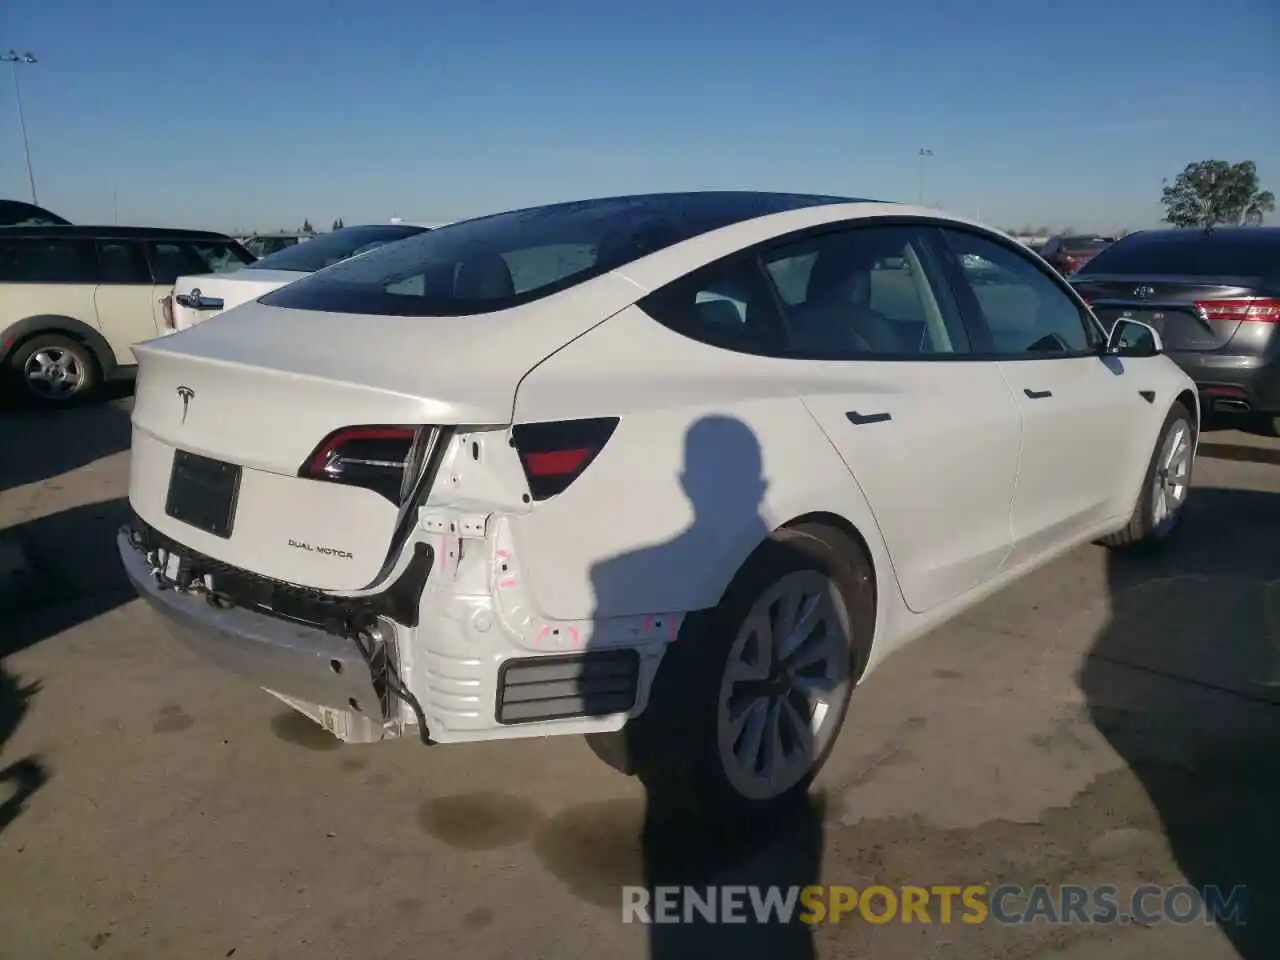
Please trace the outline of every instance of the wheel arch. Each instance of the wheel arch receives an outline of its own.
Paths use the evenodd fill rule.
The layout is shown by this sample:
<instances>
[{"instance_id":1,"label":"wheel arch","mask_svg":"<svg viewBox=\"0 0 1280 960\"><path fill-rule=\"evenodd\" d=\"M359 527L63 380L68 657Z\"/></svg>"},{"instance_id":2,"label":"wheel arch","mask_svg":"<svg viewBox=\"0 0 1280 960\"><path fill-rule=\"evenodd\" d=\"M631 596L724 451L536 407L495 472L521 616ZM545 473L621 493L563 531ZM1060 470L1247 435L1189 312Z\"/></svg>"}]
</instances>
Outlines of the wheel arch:
<instances>
[{"instance_id":1,"label":"wheel arch","mask_svg":"<svg viewBox=\"0 0 1280 960\"><path fill-rule=\"evenodd\" d=\"M30 316L11 324L0 333L0 365L7 363L17 349L36 336L47 334L62 335L88 348L98 366L102 379L109 379L114 372L117 365L113 352L101 332L84 322L73 317L53 314L43 314Z\"/></svg>"},{"instance_id":2,"label":"wheel arch","mask_svg":"<svg viewBox=\"0 0 1280 960\"><path fill-rule=\"evenodd\" d=\"M792 513L788 519L777 524L749 544L741 544L733 559L721 567L723 572L705 609L711 609L719 604L740 572L756 557L774 533L807 525L826 526L851 540L862 552L870 569L875 628L867 651L869 658L879 641L882 627L890 618L886 605L898 588L890 557L869 509L856 522L847 515L852 511L829 507L817 507Z\"/></svg>"},{"instance_id":3,"label":"wheel arch","mask_svg":"<svg viewBox=\"0 0 1280 960\"><path fill-rule=\"evenodd\" d=\"M1194 425L1196 429L1197 442L1200 430L1201 413L1199 399L1197 393L1194 389L1186 388L1175 397L1175 402L1181 403L1193 417Z\"/></svg>"},{"instance_id":4,"label":"wheel arch","mask_svg":"<svg viewBox=\"0 0 1280 960\"><path fill-rule=\"evenodd\" d=\"M874 554L867 540L857 526L841 515L825 510L817 510L796 517L782 525L781 529L788 529L811 524L829 527L836 530L854 542L861 550L871 569L873 597L878 607L878 602L881 590L880 575Z\"/></svg>"}]
</instances>

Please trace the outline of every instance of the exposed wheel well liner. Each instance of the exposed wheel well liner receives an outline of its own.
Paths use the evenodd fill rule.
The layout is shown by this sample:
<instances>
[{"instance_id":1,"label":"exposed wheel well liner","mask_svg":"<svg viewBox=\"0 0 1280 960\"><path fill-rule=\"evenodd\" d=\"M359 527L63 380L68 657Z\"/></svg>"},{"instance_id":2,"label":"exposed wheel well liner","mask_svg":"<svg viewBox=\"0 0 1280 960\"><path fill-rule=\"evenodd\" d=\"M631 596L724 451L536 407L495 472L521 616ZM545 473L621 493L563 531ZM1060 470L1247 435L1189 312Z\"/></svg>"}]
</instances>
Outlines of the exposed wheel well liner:
<instances>
[{"instance_id":1,"label":"exposed wheel well liner","mask_svg":"<svg viewBox=\"0 0 1280 960\"><path fill-rule=\"evenodd\" d=\"M818 524L832 527L852 539L862 551L871 569L872 577L873 597L878 603L879 585L879 574L876 568L872 554L865 539L857 528L845 518L836 514L824 511L817 511L795 517L783 525L785 529L807 524Z\"/></svg>"},{"instance_id":2,"label":"exposed wheel well liner","mask_svg":"<svg viewBox=\"0 0 1280 960\"><path fill-rule=\"evenodd\" d=\"M1198 397L1194 390L1188 389L1183 391L1175 398L1176 402L1180 402L1190 413L1198 424L1201 414Z\"/></svg>"}]
</instances>

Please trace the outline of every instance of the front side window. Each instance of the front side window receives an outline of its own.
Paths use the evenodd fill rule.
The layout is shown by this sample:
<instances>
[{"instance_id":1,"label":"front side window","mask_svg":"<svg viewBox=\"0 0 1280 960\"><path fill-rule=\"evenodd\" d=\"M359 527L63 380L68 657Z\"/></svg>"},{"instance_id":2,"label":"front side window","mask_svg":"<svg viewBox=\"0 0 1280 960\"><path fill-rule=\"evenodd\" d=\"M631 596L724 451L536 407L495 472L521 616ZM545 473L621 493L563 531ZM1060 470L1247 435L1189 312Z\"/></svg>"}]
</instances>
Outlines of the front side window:
<instances>
[{"instance_id":1,"label":"front side window","mask_svg":"<svg viewBox=\"0 0 1280 960\"><path fill-rule=\"evenodd\" d=\"M758 216L821 203L841 202L837 198L711 192L611 198L553 205L492 215L449 225L373 251L293 283L261 298L263 304L303 310L407 316L455 316L481 314L512 308L555 293L699 234Z\"/></svg>"},{"instance_id":2,"label":"front side window","mask_svg":"<svg viewBox=\"0 0 1280 960\"><path fill-rule=\"evenodd\" d=\"M250 269L279 270L312 273L372 250L383 245L423 233L423 228L394 225L373 225L340 229L303 243L295 243L264 256L252 265Z\"/></svg>"},{"instance_id":3,"label":"front side window","mask_svg":"<svg viewBox=\"0 0 1280 960\"><path fill-rule=\"evenodd\" d=\"M867 226L828 233L764 252L762 259L784 305L788 340L791 351L803 356L826 359L859 358L878 355L909 357L967 353L971 347L958 310L953 303L931 241L931 228L911 226Z\"/></svg>"},{"instance_id":4,"label":"front side window","mask_svg":"<svg viewBox=\"0 0 1280 960\"><path fill-rule=\"evenodd\" d=\"M997 354L1007 356L1046 357L1091 351L1102 335L1088 320L1083 310L1071 296L1028 257L1004 245L968 231L948 229L942 232L960 263L965 285L961 291L980 315L991 340L990 349Z\"/></svg>"},{"instance_id":5,"label":"front side window","mask_svg":"<svg viewBox=\"0 0 1280 960\"><path fill-rule=\"evenodd\" d=\"M33 238L29 239L0 239L0 282L96 284L99 277L93 243L89 240Z\"/></svg>"}]
</instances>

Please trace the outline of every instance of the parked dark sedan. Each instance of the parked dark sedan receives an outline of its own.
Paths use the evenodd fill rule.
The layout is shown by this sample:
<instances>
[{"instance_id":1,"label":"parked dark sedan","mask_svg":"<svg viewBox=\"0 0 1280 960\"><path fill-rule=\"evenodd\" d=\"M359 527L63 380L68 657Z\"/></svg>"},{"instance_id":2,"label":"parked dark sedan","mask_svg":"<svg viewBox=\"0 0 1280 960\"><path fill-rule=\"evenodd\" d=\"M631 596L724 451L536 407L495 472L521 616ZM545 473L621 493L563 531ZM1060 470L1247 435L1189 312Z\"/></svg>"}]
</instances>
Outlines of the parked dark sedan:
<instances>
[{"instance_id":1,"label":"parked dark sedan","mask_svg":"<svg viewBox=\"0 0 1280 960\"><path fill-rule=\"evenodd\" d=\"M1041 256L1062 275L1067 276L1079 270L1095 256L1116 242L1115 238L1095 235L1058 235L1050 238L1039 252Z\"/></svg>"},{"instance_id":2,"label":"parked dark sedan","mask_svg":"<svg viewBox=\"0 0 1280 960\"><path fill-rule=\"evenodd\" d=\"M69 221L46 209L23 201L0 199L0 226L63 226L70 225Z\"/></svg>"},{"instance_id":3,"label":"parked dark sedan","mask_svg":"<svg viewBox=\"0 0 1280 960\"><path fill-rule=\"evenodd\" d=\"M1221 413L1265 415L1274 431L1280 434L1280 227L1151 230L1130 235L1102 252L1069 279L1073 286L1091 304L1098 318L1108 327L1121 316L1148 322L1160 332L1167 353L1196 381L1207 408Z\"/></svg>"}]
</instances>

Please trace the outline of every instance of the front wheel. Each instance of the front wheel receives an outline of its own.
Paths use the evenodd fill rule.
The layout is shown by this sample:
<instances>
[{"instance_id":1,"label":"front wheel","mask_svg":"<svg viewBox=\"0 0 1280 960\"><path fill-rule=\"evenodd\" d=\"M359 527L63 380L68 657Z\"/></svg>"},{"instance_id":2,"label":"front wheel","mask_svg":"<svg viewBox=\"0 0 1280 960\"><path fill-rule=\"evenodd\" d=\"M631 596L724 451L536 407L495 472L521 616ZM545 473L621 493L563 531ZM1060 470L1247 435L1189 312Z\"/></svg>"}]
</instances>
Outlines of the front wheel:
<instances>
[{"instance_id":1,"label":"front wheel","mask_svg":"<svg viewBox=\"0 0 1280 960\"><path fill-rule=\"evenodd\" d=\"M1146 549L1161 546L1169 541L1180 527L1180 522L1191 488L1195 441L1195 428L1190 414L1181 403L1174 403L1166 417L1145 476L1142 488L1129 524L1122 530L1099 541L1108 547L1126 549Z\"/></svg>"},{"instance_id":2,"label":"front wheel","mask_svg":"<svg viewBox=\"0 0 1280 960\"><path fill-rule=\"evenodd\" d=\"M744 565L715 609L691 617L664 657L647 708L627 732L636 770L655 799L713 816L774 812L802 798L831 751L846 714L851 693L865 665L875 623L875 588L871 566L859 544L836 529L819 525L804 525L775 532Z\"/></svg>"}]
</instances>

